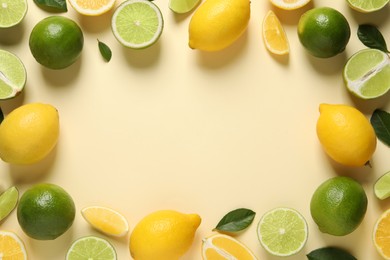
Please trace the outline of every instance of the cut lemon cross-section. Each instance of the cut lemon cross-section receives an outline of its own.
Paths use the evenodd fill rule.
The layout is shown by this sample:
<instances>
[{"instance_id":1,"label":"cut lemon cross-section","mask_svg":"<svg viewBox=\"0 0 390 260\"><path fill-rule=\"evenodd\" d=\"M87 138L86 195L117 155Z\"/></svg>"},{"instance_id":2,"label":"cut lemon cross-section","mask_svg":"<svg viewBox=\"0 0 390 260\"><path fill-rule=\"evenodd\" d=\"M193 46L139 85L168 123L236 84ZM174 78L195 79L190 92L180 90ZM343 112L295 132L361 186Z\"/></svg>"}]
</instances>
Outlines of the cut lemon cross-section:
<instances>
[{"instance_id":1,"label":"cut lemon cross-section","mask_svg":"<svg viewBox=\"0 0 390 260\"><path fill-rule=\"evenodd\" d=\"M26 83L27 75L26 70L21 60L15 55L9 52L4 50L0 50L0 99L9 99L14 97L18 95L23 89Z\"/></svg>"},{"instance_id":2,"label":"cut lemon cross-section","mask_svg":"<svg viewBox=\"0 0 390 260\"><path fill-rule=\"evenodd\" d=\"M79 13L84 15L93 16L97 16L105 13L112 9L116 1L117 0L69 0L69 2L74 9Z\"/></svg>"},{"instance_id":3,"label":"cut lemon cross-section","mask_svg":"<svg viewBox=\"0 0 390 260\"><path fill-rule=\"evenodd\" d=\"M112 209L106 207L96 206L92 206L83 208L81 212L86 221L93 227L99 231L108 235L120 237L126 235L129 229L128 223L125 217L116 211Z\"/></svg>"},{"instance_id":4,"label":"cut lemon cross-section","mask_svg":"<svg viewBox=\"0 0 390 260\"><path fill-rule=\"evenodd\" d=\"M371 99L379 97L387 93L390 88L390 57L385 53L376 49L363 49L352 56L347 62L344 68L343 73L344 81L347 88L351 93L360 98L365 99Z\"/></svg>"},{"instance_id":5,"label":"cut lemon cross-section","mask_svg":"<svg viewBox=\"0 0 390 260\"><path fill-rule=\"evenodd\" d=\"M374 227L373 234L373 238L374 244L377 250L384 258L385 259L390 259L390 209L388 209L380 216L376 223Z\"/></svg>"},{"instance_id":6,"label":"cut lemon cross-section","mask_svg":"<svg viewBox=\"0 0 390 260\"><path fill-rule=\"evenodd\" d=\"M22 241L15 233L8 231L0 231L0 259L5 260L26 260L27 258L27 254L25 248L25 247Z\"/></svg>"},{"instance_id":7,"label":"cut lemon cross-section","mask_svg":"<svg viewBox=\"0 0 390 260\"><path fill-rule=\"evenodd\" d=\"M148 47L154 44L159 38L163 29L163 17L159 8L153 2L146 0L128 0L119 5L115 11L112 18L112 30L114 35L119 42L126 47L136 49L140 49Z\"/></svg>"},{"instance_id":8,"label":"cut lemon cross-section","mask_svg":"<svg viewBox=\"0 0 390 260\"><path fill-rule=\"evenodd\" d=\"M267 49L272 53L280 55L289 54L289 45L287 37L285 32L278 18L273 11L269 10L263 21L262 31L263 37L264 42Z\"/></svg>"},{"instance_id":9,"label":"cut lemon cross-section","mask_svg":"<svg viewBox=\"0 0 390 260\"><path fill-rule=\"evenodd\" d=\"M277 7L286 10L292 10L300 8L304 6L310 2L312 0L270 0L271 3Z\"/></svg>"},{"instance_id":10,"label":"cut lemon cross-section","mask_svg":"<svg viewBox=\"0 0 390 260\"><path fill-rule=\"evenodd\" d=\"M306 243L308 236L308 229L306 221L300 213L295 210L288 208L276 208L265 213L260 220L257 228L257 232L260 243L266 251L273 255L280 256L289 256L298 253Z\"/></svg>"},{"instance_id":11,"label":"cut lemon cross-section","mask_svg":"<svg viewBox=\"0 0 390 260\"><path fill-rule=\"evenodd\" d=\"M220 260L224 259L228 260L232 259L249 260L255 260L257 259L250 249L242 243L236 239L230 236L222 234L215 234L202 240L202 258L205 260Z\"/></svg>"}]
</instances>

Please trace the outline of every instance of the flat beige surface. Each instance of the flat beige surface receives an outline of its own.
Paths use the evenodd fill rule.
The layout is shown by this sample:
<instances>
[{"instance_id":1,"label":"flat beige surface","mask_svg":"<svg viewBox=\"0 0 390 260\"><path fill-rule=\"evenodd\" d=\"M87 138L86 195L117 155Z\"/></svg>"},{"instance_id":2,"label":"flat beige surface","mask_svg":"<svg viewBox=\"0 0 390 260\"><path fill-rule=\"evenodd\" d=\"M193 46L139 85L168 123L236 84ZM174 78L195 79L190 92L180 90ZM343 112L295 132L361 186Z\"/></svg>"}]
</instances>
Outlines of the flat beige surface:
<instances>
[{"instance_id":1,"label":"flat beige surface","mask_svg":"<svg viewBox=\"0 0 390 260\"><path fill-rule=\"evenodd\" d=\"M331 162L323 152L316 136L315 127L320 102L351 104L369 116L378 106L390 112L389 95L373 101L361 101L349 95L343 84L341 73L347 58L364 47L356 36L358 24L367 22L377 24L390 44L390 6L374 14L360 14L350 9L345 1L316 0L311 5L296 11L283 11L273 7L265 0L252 0L250 24L246 33L232 47L214 54L191 50L187 44L190 15L175 15L168 8L168 0L155 0L165 18L165 27L159 42L151 48L139 51L124 49L111 34L110 23L112 12L99 17L86 17L76 14L72 7L64 15L73 19L81 26L85 37L85 46L80 60L69 68L59 71L47 70L34 61L28 47L29 34L35 24L51 14L38 8L33 1L29 0L29 11L23 23L16 28L0 31L0 47L15 53L23 60L28 72L28 82L24 93L15 99L0 102L5 114L24 103L45 102L57 106L61 119L61 134L57 149L46 159L37 165L22 167L0 163L1 182L4 186L9 178L18 179L41 174L34 182L52 182L60 185L72 195L78 208L75 223L67 233L53 241L36 241L25 236L17 223L15 210L0 228L18 233L25 243L31 260L50 260L63 259L71 242L84 235L101 235L90 228L79 212L83 207L93 205L109 206L125 214L132 229L143 216L160 209L173 209L187 213L198 213L202 218L194 243L183 259L201 259L200 248L202 237L210 235L217 222L229 211L241 207L250 208L257 213L253 224L237 238L249 246L260 259L280 259L269 255L261 248L256 235L256 225L263 213L275 207L284 206L295 208L303 214L309 224L309 239L303 250L290 260L306 259L305 254L317 248L332 245L347 249L359 259L380 259L373 246L371 236L374 223L381 213L390 206L389 200L381 202L373 196L373 182L390 169L389 161L390 149L380 142L372 160L372 167L346 168ZM321 182L338 175L349 175L362 182L369 198L368 211L362 224L356 231L346 237L335 237L320 233L310 215L309 206L312 193ZM319 59L309 56L300 44L296 32L298 20L301 14L311 7L325 5L336 8L346 16L351 25L351 38L345 53L329 59ZM273 9L285 26L291 49L290 56L281 58L270 55L264 47L261 34L262 19L269 9ZM107 238L114 244L120 259L130 259L127 237L122 239ZM110 63L103 62L97 47L97 38L109 45L114 53ZM17 182L21 193L33 183Z\"/></svg>"}]
</instances>

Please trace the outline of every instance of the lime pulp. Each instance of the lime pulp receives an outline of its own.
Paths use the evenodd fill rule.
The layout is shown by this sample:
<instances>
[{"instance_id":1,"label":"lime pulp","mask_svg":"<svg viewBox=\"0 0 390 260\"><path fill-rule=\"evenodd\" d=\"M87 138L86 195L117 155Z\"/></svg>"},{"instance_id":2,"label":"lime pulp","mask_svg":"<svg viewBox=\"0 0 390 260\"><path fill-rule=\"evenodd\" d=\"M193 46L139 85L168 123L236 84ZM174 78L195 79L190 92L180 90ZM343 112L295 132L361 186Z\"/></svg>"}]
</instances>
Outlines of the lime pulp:
<instances>
[{"instance_id":1,"label":"lime pulp","mask_svg":"<svg viewBox=\"0 0 390 260\"><path fill-rule=\"evenodd\" d=\"M360 12L366 13L371 12L373 12L382 9L387 3L388 5L389 0L363 0L365 1L359 0L347 0L350 7Z\"/></svg>"},{"instance_id":2,"label":"lime pulp","mask_svg":"<svg viewBox=\"0 0 390 260\"><path fill-rule=\"evenodd\" d=\"M0 50L0 99L9 99L14 97L18 95L22 91L24 87L26 82L27 76L26 70L21 60L15 55L9 52L4 50Z\"/></svg>"},{"instance_id":3,"label":"lime pulp","mask_svg":"<svg viewBox=\"0 0 390 260\"><path fill-rule=\"evenodd\" d=\"M14 186L9 188L0 195L0 221L1 221L9 215L15 208L17 204L19 196L19 193L16 187L15 188Z\"/></svg>"},{"instance_id":4,"label":"lime pulp","mask_svg":"<svg viewBox=\"0 0 390 260\"><path fill-rule=\"evenodd\" d=\"M0 3L0 28L7 28L12 27L20 23L24 18L27 12L28 7L27 2L27 0L2 0Z\"/></svg>"},{"instance_id":5,"label":"lime pulp","mask_svg":"<svg viewBox=\"0 0 390 260\"><path fill-rule=\"evenodd\" d=\"M390 172L388 172L383 175L375 182L374 187L374 192L377 198L381 199L382 200L387 198L390 197Z\"/></svg>"},{"instance_id":6,"label":"lime pulp","mask_svg":"<svg viewBox=\"0 0 390 260\"><path fill-rule=\"evenodd\" d=\"M170 0L169 3L169 7L173 12L181 14L181 13L185 13L189 12L195 8L201 1L202 0Z\"/></svg>"},{"instance_id":7,"label":"lime pulp","mask_svg":"<svg viewBox=\"0 0 390 260\"><path fill-rule=\"evenodd\" d=\"M74 242L69 249L66 256L66 260L94 259L107 260L113 260L117 259L115 250L111 244L105 239L94 236L88 236L80 238Z\"/></svg>"}]
</instances>

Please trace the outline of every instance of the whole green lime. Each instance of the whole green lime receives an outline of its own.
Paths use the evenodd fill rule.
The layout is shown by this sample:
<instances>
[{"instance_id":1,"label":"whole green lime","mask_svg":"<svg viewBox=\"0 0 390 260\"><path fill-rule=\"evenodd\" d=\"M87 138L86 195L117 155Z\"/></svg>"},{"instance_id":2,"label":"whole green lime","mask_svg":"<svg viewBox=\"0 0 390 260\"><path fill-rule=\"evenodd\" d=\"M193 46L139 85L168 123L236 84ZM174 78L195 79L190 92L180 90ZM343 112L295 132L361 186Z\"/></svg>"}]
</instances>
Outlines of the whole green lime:
<instances>
[{"instance_id":1,"label":"whole green lime","mask_svg":"<svg viewBox=\"0 0 390 260\"><path fill-rule=\"evenodd\" d=\"M313 219L318 226L321 232L337 236L341 236L346 235L354 231L361 223L366 213L368 201L363 187L356 181L351 178L338 176L330 179L321 184L314 193L311 200L310 207L311 214Z\"/></svg>"},{"instance_id":2,"label":"whole green lime","mask_svg":"<svg viewBox=\"0 0 390 260\"><path fill-rule=\"evenodd\" d=\"M349 24L346 18L338 11L329 7L317 7L319 8L314 8L304 13L300 18L298 24L298 36L301 43L307 51L315 57L324 58L328 58L336 55L344 51L349 41L350 35L351 33Z\"/></svg>"},{"instance_id":3,"label":"whole green lime","mask_svg":"<svg viewBox=\"0 0 390 260\"><path fill-rule=\"evenodd\" d=\"M75 205L72 198L64 189L57 185L48 183L43 183L41 184L37 184L25 191L20 199L17 211L17 218L21 227L26 234L32 238L39 240L51 240L57 238L68 230L73 223L75 216Z\"/></svg>"},{"instance_id":4,"label":"whole green lime","mask_svg":"<svg viewBox=\"0 0 390 260\"><path fill-rule=\"evenodd\" d=\"M37 23L31 32L29 40L29 46L32 54L38 63L50 69L62 69L67 67L74 63L80 56L83 48L84 40L83 34L81 29L76 22L68 18L61 16L50 16Z\"/></svg>"}]
</instances>

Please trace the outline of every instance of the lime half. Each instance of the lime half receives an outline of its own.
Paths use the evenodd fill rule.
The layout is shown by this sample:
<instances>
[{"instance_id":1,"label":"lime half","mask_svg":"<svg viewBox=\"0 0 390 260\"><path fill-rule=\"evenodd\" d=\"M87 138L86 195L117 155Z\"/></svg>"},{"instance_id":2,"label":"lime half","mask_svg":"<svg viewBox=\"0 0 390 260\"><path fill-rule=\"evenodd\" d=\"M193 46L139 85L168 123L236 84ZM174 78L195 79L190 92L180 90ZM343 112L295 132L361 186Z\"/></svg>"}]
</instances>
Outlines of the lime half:
<instances>
[{"instance_id":1,"label":"lime half","mask_svg":"<svg viewBox=\"0 0 390 260\"><path fill-rule=\"evenodd\" d=\"M163 29L163 19L160 9L153 3L146 0L128 0L119 5L115 11L112 18L112 26L113 34L120 43L127 47L135 49L141 49L153 45L159 38Z\"/></svg>"},{"instance_id":2,"label":"lime half","mask_svg":"<svg viewBox=\"0 0 390 260\"><path fill-rule=\"evenodd\" d=\"M25 68L21 60L15 55L9 52L4 50L0 50L0 99L7 99L12 98L19 94L23 89L26 83L27 75Z\"/></svg>"},{"instance_id":3,"label":"lime half","mask_svg":"<svg viewBox=\"0 0 390 260\"><path fill-rule=\"evenodd\" d=\"M357 11L365 13L372 12L382 9L389 1L390 0L347 0L348 3L351 8Z\"/></svg>"},{"instance_id":4,"label":"lime half","mask_svg":"<svg viewBox=\"0 0 390 260\"><path fill-rule=\"evenodd\" d=\"M8 188L5 192L0 195L0 221L1 221L9 215L15 208L17 204L19 196L19 193L16 187L12 187Z\"/></svg>"},{"instance_id":5,"label":"lime half","mask_svg":"<svg viewBox=\"0 0 390 260\"><path fill-rule=\"evenodd\" d=\"M344 68L343 75L345 84L348 90L357 97L364 99L371 99L379 97L385 94L390 88L390 57L385 53L376 49L364 49L354 54L347 62Z\"/></svg>"},{"instance_id":6,"label":"lime half","mask_svg":"<svg viewBox=\"0 0 390 260\"><path fill-rule=\"evenodd\" d=\"M0 28L8 28L16 25L20 23L24 18L27 12L28 7L27 4L27 0L1 0L0 3Z\"/></svg>"},{"instance_id":7,"label":"lime half","mask_svg":"<svg viewBox=\"0 0 390 260\"><path fill-rule=\"evenodd\" d=\"M201 1L202 0L170 0L169 3L169 7L173 12L181 14L181 13L185 13L189 12L195 8Z\"/></svg>"},{"instance_id":8,"label":"lime half","mask_svg":"<svg viewBox=\"0 0 390 260\"><path fill-rule=\"evenodd\" d=\"M302 215L294 209L288 208L276 208L264 214L260 220L257 227L257 233L260 243L270 254L278 256L289 256L298 253L306 243L308 236L308 229L306 221Z\"/></svg>"},{"instance_id":9,"label":"lime half","mask_svg":"<svg viewBox=\"0 0 390 260\"><path fill-rule=\"evenodd\" d=\"M88 236L80 238L74 242L69 249L66 256L66 260L87 260L91 259L108 260L117 260L116 252L112 245L105 239L93 236Z\"/></svg>"},{"instance_id":10,"label":"lime half","mask_svg":"<svg viewBox=\"0 0 390 260\"><path fill-rule=\"evenodd\" d=\"M390 197L390 171L383 175L375 182L374 187L374 192L377 198L378 198L382 200L387 198Z\"/></svg>"}]
</instances>

